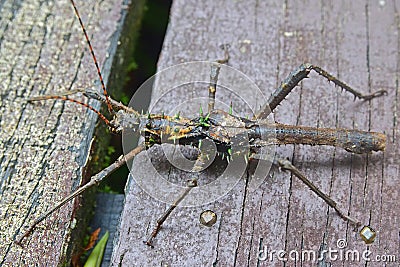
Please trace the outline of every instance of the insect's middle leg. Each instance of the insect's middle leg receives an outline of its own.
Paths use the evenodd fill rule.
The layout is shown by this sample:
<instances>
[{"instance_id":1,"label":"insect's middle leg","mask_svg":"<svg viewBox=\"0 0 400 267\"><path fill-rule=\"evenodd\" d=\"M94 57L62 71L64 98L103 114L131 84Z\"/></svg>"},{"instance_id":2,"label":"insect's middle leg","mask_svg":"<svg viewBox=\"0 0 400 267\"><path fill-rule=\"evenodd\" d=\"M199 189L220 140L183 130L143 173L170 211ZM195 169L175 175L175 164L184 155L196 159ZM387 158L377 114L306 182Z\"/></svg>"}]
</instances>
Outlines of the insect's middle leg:
<instances>
[{"instance_id":1,"label":"insect's middle leg","mask_svg":"<svg viewBox=\"0 0 400 267\"><path fill-rule=\"evenodd\" d=\"M172 212L180 203L190 192L193 188L197 186L197 181L194 177L193 179L189 180L187 184L187 186L183 191L175 200L171 205L162 215L156 222L156 224L152 232L149 237L144 243L152 248L153 246L152 242L157 235L161 228L163 224ZM192 169L192 172L195 173L200 172L203 168L204 164L207 160L207 155L203 153L200 153Z\"/></svg>"},{"instance_id":2,"label":"insect's middle leg","mask_svg":"<svg viewBox=\"0 0 400 267\"><path fill-rule=\"evenodd\" d=\"M184 191L163 214L158 220L157 219L156 225L153 230L149 237L144 243L149 246L153 248L154 247L152 243L154 238L156 237L162 226L162 225L169 216L171 213L179 204L189 193L191 189L197 186L197 180L193 179L188 181L188 184Z\"/></svg>"},{"instance_id":3,"label":"insect's middle leg","mask_svg":"<svg viewBox=\"0 0 400 267\"><path fill-rule=\"evenodd\" d=\"M270 97L267 102L256 115L256 118L261 119L266 118L282 101L298 84L302 80L308 77L308 75L312 70L316 72L320 75L324 77L329 81L331 81L336 85L354 95L355 98L359 98L365 100L370 100L377 97L387 94L386 90L381 90L377 91L372 94L368 95L364 95L351 87L331 74L319 67L308 63L306 63L301 65L295 70L288 75L288 76L273 93Z\"/></svg>"},{"instance_id":4,"label":"insect's middle leg","mask_svg":"<svg viewBox=\"0 0 400 267\"><path fill-rule=\"evenodd\" d=\"M208 112L210 114L213 109L214 111L215 101L215 97L218 79L219 74L221 66L221 64L226 64L229 60L228 46L229 45L225 44L221 46L224 50L224 58L220 60L218 60L211 65L210 80L208 91L209 91Z\"/></svg>"}]
</instances>

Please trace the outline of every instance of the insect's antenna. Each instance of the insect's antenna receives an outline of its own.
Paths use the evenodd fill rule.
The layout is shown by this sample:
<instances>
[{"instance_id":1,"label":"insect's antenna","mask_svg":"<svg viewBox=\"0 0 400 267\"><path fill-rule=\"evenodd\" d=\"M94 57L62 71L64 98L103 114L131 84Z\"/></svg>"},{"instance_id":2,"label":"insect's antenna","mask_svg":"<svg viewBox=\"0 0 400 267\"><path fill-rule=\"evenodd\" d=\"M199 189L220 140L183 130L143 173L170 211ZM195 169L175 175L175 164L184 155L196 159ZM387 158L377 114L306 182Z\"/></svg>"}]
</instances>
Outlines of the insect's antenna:
<instances>
[{"instance_id":1,"label":"insect's antenna","mask_svg":"<svg viewBox=\"0 0 400 267\"><path fill-rule=\"evenodd\" d=\"M61 100L73 102L81 105L91 110L97 114L109 127L114 128L115 128L109 120L101 113L97 110L91 106L87 104L74 99L68 98L67 96L51 95L46 95L48 96L43 96L33 97L28 100L31 101L45 100L54 99L59 99Z\"/></svg>"},{"instance_id":2,"label":"insect's antenna","mask_svg":"<svg viewBox=\"0 0 400 267\"><path fill-rule=\"evenodd\" d=\"M95 65L97 70L98 74L106 101L108 109L111 114L113 113L113 109L109 99L105 85L103 79L96 57L89 38L87 34L86 30L82 21L77 8L73 0L69 0L72 4L76 15L78 19L82 30L84 34Z\"/></svg>"}]
</instances>

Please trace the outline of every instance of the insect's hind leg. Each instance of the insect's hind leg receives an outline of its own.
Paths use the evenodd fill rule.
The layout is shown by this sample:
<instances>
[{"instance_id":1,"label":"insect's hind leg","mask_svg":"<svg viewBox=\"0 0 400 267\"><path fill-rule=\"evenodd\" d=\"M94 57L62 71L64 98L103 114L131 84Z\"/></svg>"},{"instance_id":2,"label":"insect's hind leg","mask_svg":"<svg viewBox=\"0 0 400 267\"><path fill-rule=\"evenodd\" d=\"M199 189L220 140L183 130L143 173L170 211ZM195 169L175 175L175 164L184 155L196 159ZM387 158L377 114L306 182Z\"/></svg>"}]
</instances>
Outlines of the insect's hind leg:
<instances>
[{"instance_id":1,"label":"insect's hind leg","mask_svg":"<svg viewBox=\"0 0 400 267\"><path fill-rule=\"evenodd\" d=\"M286 78L280 85L273 93L268 100L265 106L257 113L256 118L261 119L266 118L282 101L298 84L302 80L308 77L308 75L312 70L316 72L320 75L324 77L329 81L331 81L336 85L354 95L355 98L359 98L365 100L370 100L376 97L388 94L386 90L380 90L369 95L365 95L355 90L351 87L331 74L326 71L318 66L307 63L301 65L295 70L289 74Z\"/></svg>"},{"instance_id":2,"label":"insect's hind leg","mask_svg":"<svg viewBox=\"0 0 400 267\"><path fill-rule=\"evenodd\" d=\"M322 199L332 208L335 210L342 219L351 223L358 229L361 225L360 221L347 215L346 212L339 208L336 202L330 197L324 193L319 189L297 168L288 160L284 159L278 159L274 158L273 163L278 166L285 171L289 171L298 178L305 184L315 193ZM368 244L372 243L374 240L376 235L374 230L368 226L364 226L360 233L361 236L365 243Z\"/></svg>"},{"instance_id":3,"label":"insect's hind leg","mask_svg":"<svg viewBox=\"0 0 400 267\"><path fill-rule=\"evenodd\" d=\"M224 51L224 58L219 60L217 60L211 65L210 80L209 89L208 87L209 94L208 109L208 113L210 113L213 109L214 111L215 101L215 97L218 79L219 74L221 66L221 64L226 64L229 60L229 55L228 51L229 45L225 44L220 47L225 50Z\"/></svg>"}]
</instances>

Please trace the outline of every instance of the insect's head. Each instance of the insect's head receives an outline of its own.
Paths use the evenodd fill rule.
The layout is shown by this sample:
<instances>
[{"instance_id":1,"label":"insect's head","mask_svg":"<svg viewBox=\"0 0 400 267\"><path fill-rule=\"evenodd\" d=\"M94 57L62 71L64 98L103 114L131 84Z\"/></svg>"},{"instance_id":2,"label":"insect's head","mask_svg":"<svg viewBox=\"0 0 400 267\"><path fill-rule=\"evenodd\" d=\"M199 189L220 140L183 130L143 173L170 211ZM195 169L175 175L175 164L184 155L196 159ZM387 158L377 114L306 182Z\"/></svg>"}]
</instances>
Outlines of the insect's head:
<instances>
[{"instance_id":1,"label":"insect's head","mask_svg":"<svg viewBox=\"0 0 400 267\"><path fill-rule=\"evenodd\" d=\"M114 118L110 123L110 130L115 133L119 134L127 130L132 131L136 131L139 127L140 119L136 113L132 113L126 112L126 111L122 109L115 113Z\"/></svg>"}]
</instances>

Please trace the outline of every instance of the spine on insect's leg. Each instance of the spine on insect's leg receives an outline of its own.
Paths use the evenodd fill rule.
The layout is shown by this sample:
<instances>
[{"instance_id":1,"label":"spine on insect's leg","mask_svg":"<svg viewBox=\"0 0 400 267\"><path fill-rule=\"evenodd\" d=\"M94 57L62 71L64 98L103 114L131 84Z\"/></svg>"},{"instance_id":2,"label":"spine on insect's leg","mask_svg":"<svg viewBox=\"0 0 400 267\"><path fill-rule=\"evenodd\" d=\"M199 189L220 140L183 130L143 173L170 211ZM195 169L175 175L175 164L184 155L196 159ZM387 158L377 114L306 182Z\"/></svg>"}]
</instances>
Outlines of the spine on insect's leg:
<instances>
[{"instance_id":1,"label":"spine on insect's leg","mask_svg":"<svg viewBox=\"0 0 400 267\"><path fill-rule=\"evenodd\" d=\"M320 67L309 63L304 63L295 70L290 73L280 85L272 94L265 105L262 108L256 115L256 118L261 119L267 118L267 117L299 83L299 82L308 77L308 75L312 70L322 76L342 89L354 95L354 97L359 99L368 100L388 94L386 90L380 90L375 92L371 94L364 94L354 89L345 83L326 71Z\"/></svg>"},{"instance_id":2,"label":"spine on insect's leg","mask_svg":"<svg viewBox=\"0 0 400 267\"><path fill-rule=\"evenodd\" d=\"M350 152L360 154L365 153L369 153L373 151L384 151L386 144L386 136L381 133L361 131L359 130L339 129L321 128L312 127L296 126L281 124L277 124L271 125L267 124L254 126L249 133L250 138L266 139L270 142L276 144L294 144L317 145L327 145L340 147Z\"/></svg>"}]
</instances>

